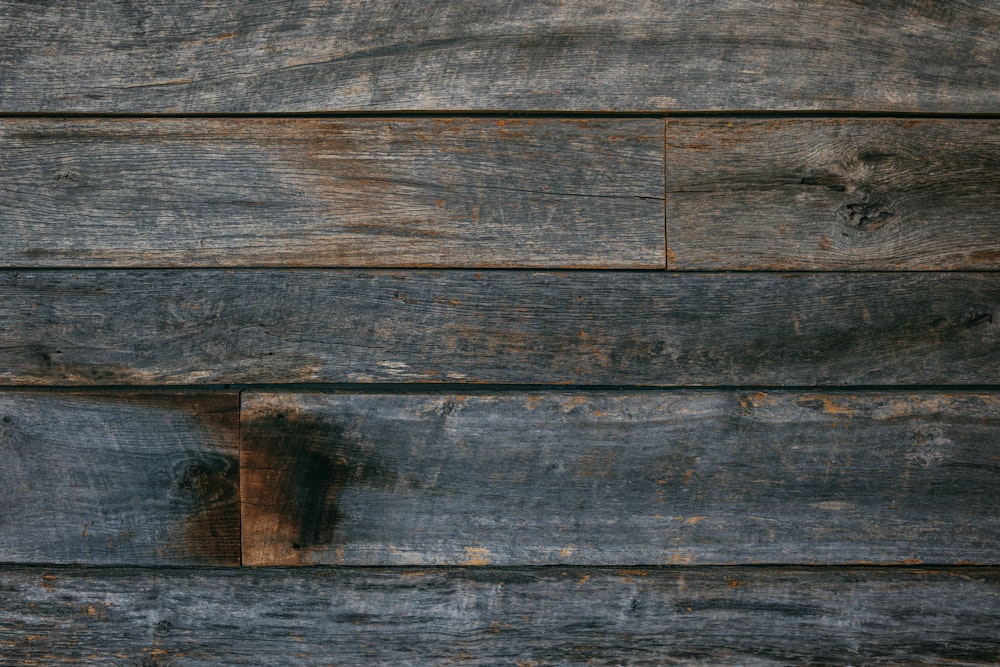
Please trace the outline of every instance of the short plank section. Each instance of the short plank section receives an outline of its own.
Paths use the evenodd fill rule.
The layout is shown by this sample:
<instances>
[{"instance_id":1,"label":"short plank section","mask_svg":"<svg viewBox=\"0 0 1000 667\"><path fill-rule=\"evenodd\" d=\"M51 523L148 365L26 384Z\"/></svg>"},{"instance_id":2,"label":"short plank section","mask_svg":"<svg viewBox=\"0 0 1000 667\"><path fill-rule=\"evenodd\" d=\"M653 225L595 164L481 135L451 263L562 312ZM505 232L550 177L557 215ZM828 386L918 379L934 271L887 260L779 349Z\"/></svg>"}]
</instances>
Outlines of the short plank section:
<instances>
[{"instance_id":1,"label":"short plank section","mask_svg":"<svg viewBox=\"0 0 1000 667\"><path fill-rule=\"evenodd\" d=\"M996 517L1000 396L994 394L749 392L707 392L448 394L242 394L243 563L258 565L327 564L369 565L668 564L821 563L998 563L1000 522Z\"/></svg>"},{"instance_id":2,"label":"short plank section","mask_svg":"<svg viewBox=\"0 0 1000 667\"><path fill-rule=\"evenodd\" d=\"M346 382L458 382L674 385L791 385L888 384L993 385L1000 376L1000 273L954 273L838 274L604 272L291 270L227 271L49 271L0 272L0 382L15 384L130 384Z\"/></svg>"},{"instance_id":3,"label":"short plank section","mask_svg":"<svg viewBox=\"0 0 1000 667\"><path fill-rule=\"evenodd\" d=\"M0 3L1 112L267 112L373 110L543 110L576 111L812 109L995 113L1000 106L1000 8L991 0L944 3L932 0L885 3L718 0L581 0L569 3L525 1L473 4L451 0L407 2L341 0L307 4L254 1L143 3L139 5L103 0L70 5L6 0Z\"/></svg>"},{"instance_id":4,"label":"short plank section","mask_svg":"<svg viewBox=\"0 0 1000 667\"><path fill-rule=\"evenodd\" d=\"M37 563L234 565L240 563L240 528L238 482L238 395L234 393L184 394L7 392L0 393L0 448L4 462L0 474L0 561Z\"/></svg>"},{"instance_id":5,"label":"short plank section","mask_svg":"<svg viewBox=\"0 0 1000 667\"><path fill-rule=\"evenodd\" d=\"M663 269L663 123L652 119L602 120L427 118L318 120L298 119L51 120L47 119L0 120L0 190L10 195L0 210L4 238L0 266L41 267L343 266L540 267Z\"/></svg>"},{"instance_id":6,"label":"short plank section","mask_svg":"<svg viewBox=\"0 0 1000 667\"><path fill-rule=\"evenodd\" d=\"M1000 659L1000 571L993 569L803 569L799 568L537 569L250 569L74 569L13 568L0 571L0 658L5 664L166 666L253 665L504 665L597 664L638 666L671 665L751 665L762 667L795 664L995 665Z\"/></svg>"},{"instance_id":7,"label":"short plank section","mask_svg":"<svg viewBox=\"0 0 1000 667\"><path fill-rule=\"evenodd\" d=\"M680 270L885 270L1000 269L1000 227L996 218L1000 205L1000 122L993 120L715 120L667 120L669 268Z\"/></svg>"}]
</instances>

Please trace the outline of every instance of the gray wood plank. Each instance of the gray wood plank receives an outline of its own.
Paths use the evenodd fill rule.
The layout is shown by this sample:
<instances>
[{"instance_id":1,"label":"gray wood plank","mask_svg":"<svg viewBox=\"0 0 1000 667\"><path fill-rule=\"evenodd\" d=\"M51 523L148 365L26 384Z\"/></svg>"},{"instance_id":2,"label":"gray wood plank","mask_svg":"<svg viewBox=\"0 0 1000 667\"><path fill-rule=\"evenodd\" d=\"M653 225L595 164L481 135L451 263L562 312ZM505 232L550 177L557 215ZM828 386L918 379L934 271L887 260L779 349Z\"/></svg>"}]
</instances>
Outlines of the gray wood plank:
<instances>
[{"instance_id":1,"label":"gray wood plank","mask_svg":"<svg viewBox=\"0 0 1000 667\"><path fill-rule=\"evenodd\" d=\"M0 400L0 562L108 564L240 564L240 525L238 483L238 396L235 392L194 394L22 392L3 391Z\"/></svg>"},{"instance_id":2,"label":"gray wood plank","mask_svg":"<svg viewBox=\"0 0 1000 667\"><path fill-rule=\"evenodd\" d=\"M261 569L76 569L8 568L0 570L0 657L6 664L171 665L504 665L747 665L758 667L797 664L995 665L1000 659L1000 573L995 569L898 569L676 568L641 570L558 568L522 569Z\"/></svg>"},{"instance_id":3,"label":"gray wood plank","mask_svg":"<svg viewBox=\"0 0 1000 667\"><path fill-rule=\"evenodd\" d=\"M243 505L243 563L254 565L554 565L811 563L999 563L1000 521L993 509L1000 503L1000 395L963 393L667 392L632 393L392 394L243 393L242 400L241 496Z\"/></svg>"},{"instance_id":4,"label":"gray wood plank","mask_svg":"<svg viewBox=\"0 0 1000 667\"><path fill-rule=\"evenodd\" d=\"M1000 122L993 120L929 120L823 119L717 120L667 120L669 268L680 270L883 270L1000 269L1000 173Z\"/></svg>"},{"instance_id":5,"label":"gray wood plank","mask_svg":"<svg viewBox=\"0 0 1000 667\"><path fill-rule=\"evenodd\" d=\"M944 3L928 0L886 3L725 0L610 1L469 3L450 0L396 4L385 0L344 0L307 4L241 0L209 4L187 0L169 3L100 1L74 4L4 0L0 5L0 64L0 111L95 112L235 112L369 110L575 110L806 109L959 112L996 112L1000 107L1000 8L990 0Z\"/></svg>"},{"instance_id":6,"label":"gray wood plank","mask_svg":"<svg viewBox=\"0 0 1000 667\"><path fill-rule=\"evenodd\" d=\"M40 267L367 266L663 268L665 260L663 218L663 122L650 119L619 120L436 118L346 119L30 119L0 120L0 193L0 229L4 235L0 266Z\"/></svg>"},{"instance_id":7,"label":"gray wood plank","mask_svg":"<svg viewBox=\"0 0 1000 667\"><path fill-rule=\"evenodd\" d=\"M140 384L346 382L464 382L668 385L993 385L1000 373L1000 273L952 273L840 274L605 272L293 270L225 271L42 271L0 272L0 382L11 384Z\"/></svg>"}]
</instances>

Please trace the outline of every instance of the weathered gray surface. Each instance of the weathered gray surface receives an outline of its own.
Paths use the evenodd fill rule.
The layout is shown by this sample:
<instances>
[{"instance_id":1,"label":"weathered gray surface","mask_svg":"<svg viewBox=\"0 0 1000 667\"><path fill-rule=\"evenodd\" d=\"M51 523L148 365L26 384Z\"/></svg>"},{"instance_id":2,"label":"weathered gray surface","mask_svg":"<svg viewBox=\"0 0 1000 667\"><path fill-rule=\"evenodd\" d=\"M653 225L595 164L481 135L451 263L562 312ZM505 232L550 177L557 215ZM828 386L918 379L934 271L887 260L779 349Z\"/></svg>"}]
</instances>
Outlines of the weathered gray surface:
<instances>
[{"instance_id":1,"label":"weathered gray surface","mask_svg":"<svg viewBox=\"0 0 1000 667\"><path fill-rule=\"evenodd\" d=\"M362 394L243 393L242 403L243 562L247 564L450 565L580 564L584 565L905 562L915 563L1000 562L1000 521L993 510L999 504L1000 398L995 394L752 392L705 392L453 394L382 395Z\"/></svg>"},{"instance_id":2,"label":"weathered gray surface","mask_svg":"<svg viewBox=\"0 0 1000 667\"><path fill-rule=\"evenodd\" d=\"M1000 122L993 120L904 120L868 119L762 120L686 119L667 121L667 223L671 269L717 270L722 269L888 270L1000 269Z\"/></svg>"},{"instance_id":3,"label":"weathered gray surface","mask_svg":"<svg viewBox=\"0 0 1000 667\"><path fill-rule=\"evenodd\" d=\"M635 570L564 568L495 570L489 569L206 569L0 569L0 657L6 664L171 665L424 665L469 664L750 665L756 667L799 664L995 665L1000 659L1000 573L995 569L890 569L682 568Z\"/></svg>"},{"instance_id":4,"label":"weathered gray surface","mask_svg":"<svg viewBox=\"0 0 1000 667\"><path fill-rule=\"evenodd\" d=\"M469 3L445 0L415 3L379 1L277 4L263 1L115 3L110 0L74 4L4 0L0 5L1 111L177 112L245 112L351 110L526 110L795 109L994 112L1000 107L1000 8L989 0L949 3L926 0L886 3L725 0L614 1Z\"/></svg>"},{"instance_id":5,"label":"weathered gray surface","mask_svg":"<svg viewBox=\"0 0 1000 667\"><path fill-rule=\"evenodd\" d=\"M462 382L675 385L994 384L1000 375L1000 273L801 274L669 274L664 272L388 271L261 271L23 271L1 273L0 382L23 384L125 384L245 382Z\"/></svg>"},{"instance_id":6,"label":"weathered gray surface","mask_svg":"<svg viewBox=\"0 0 1000 667\"><path fill-rule=\"evenodd\" d=\"M238 395L234 393L187 394L6 392L0 393L0 562L139 564L207 564L234 565L240 563L240 536L238 448Z\"/></svg>"},{"instance_id":7,"label":"weathered gray surface","mask_svg":"<svg viewBox=\"0 0 1000 667\"><path fill-rule=\"evenodd\" d=\"M327 120L251 119L94 120L10 119L0 121L0 230L4 239L0 266L42 267L285 266L374 266L664 268L663 217L663 129L661 120L414 118Z\"/></svg>"}]
</instances>

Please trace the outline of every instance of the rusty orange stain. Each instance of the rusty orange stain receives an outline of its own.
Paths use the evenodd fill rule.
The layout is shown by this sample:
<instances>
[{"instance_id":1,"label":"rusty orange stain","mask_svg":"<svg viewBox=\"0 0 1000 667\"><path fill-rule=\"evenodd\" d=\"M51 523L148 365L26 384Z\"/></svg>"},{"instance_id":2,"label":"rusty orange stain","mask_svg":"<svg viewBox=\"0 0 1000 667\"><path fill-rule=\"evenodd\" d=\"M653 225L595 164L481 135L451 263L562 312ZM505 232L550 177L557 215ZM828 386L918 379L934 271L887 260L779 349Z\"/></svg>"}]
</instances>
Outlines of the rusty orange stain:
<instances>
[{"instance_id":1,"label":"rusty orange stain","mask_svg":"<svg viewBox=\"0 0 1000 667\"><path fill-rule=\"evenodd\" d=\"M464 547L466 558L467 559L460 564L468 566L485 566L490 564L489 557L491 553L488 549L480 547Z\"/></svg>"},{"instance_id":2,"label":"rusty orange stain","mask_svg":"<svg viewBox=\"0 0 1000 667\"><path fill-rule=\"evenodd\" d=\"M854 416L854 410L850 407L838 404L833 401L833 399L827 398L822 399L823 413L847 416Z\"/></svg>"}]
</instances>

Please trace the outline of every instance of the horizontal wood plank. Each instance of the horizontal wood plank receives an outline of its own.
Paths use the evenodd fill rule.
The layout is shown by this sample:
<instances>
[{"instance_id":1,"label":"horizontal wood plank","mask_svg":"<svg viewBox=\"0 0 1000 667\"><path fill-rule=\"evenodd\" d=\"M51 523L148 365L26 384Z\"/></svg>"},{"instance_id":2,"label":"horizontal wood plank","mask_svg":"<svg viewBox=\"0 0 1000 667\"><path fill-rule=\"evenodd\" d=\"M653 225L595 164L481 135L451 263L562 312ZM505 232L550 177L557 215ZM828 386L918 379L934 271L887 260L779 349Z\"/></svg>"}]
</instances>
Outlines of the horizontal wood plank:
<instances>
[{"instance_id":1,"label":"horizontal wood plank","mask_svg":"<svg viewBox=\"0 0 1000 667\"><path fill-rule=\"evenodd\" d=\"M663 269L663 123L650 119L619 120L430 118L352 119L145 119L62 120L37 118L0 120L0 190L10 195L0 208L0 225L5 241L0 252L0 266L31 267L353 266L542 267Z\"/></svg>"},{"instance_id":2,"label":"horizontal wood plank","mask_svg":"<svg viewBox=\"0 0 1000 667\"><path fill-rule=\"evenodd\" d=\"M240 537L238 449L238 396L235 392L194 394L22 392L0 392L0 530L0 562L108 564L203 564L232 565L240 563Z\"/></svg>"},{"instance_id":3,"label":"horizontal wood plank","mask_svg":"<svg viewBox=\"0 0 1000 667\"><path fill-rule=\"evenodd\" d=\"M9 568L0 570L0 657L6 664L211 665L394 665L497 664L748 665L763 667L792 664L995 665L1000 659L1000 573L995 569L898 569L676 568L639 570L560 568L520 569L252 569L75 569Z\"/></svg>"},{"instance_id":4,"label":"horizontal wood plank","mask_svg":"<svg viewBox=\"0 0 1000 667\"><path fill-rule=\"evenodd\" d=\"M1000 8L989 0L943 3L932 0L884 3L721 0L615 1L469 3L444 0L415 3L344 0L306 5L251 1L122 4L108 0L76 4L6 0L0 4L0 59L5 71L0 86L0 111L93 112L270 112L354 110L562 110L597 111L722 109L735 110L807 109L960 112L996 112L1000 104Z\"/></svg>"},{"instance_id":5,"label":"horizontal wood plank","mask_svg":"<svg viewBox=\"0 0 1000 667\"><path fill-rule=\"evenodd\" d=\"M1000 269L1000 173L1000 122L993 120L881 120L869 119L723 120L667 120L667 210L670 268L681 270L881 270Z\"/></svg>"},{"instance_id":6,"label":"horizontal wood plank","mask_svg":"<svg viewBox=\"0 0 1000 667\"><path fill-rule=\"evenodd\" d=\"M955 273L839 274L608 272L290 270L228 271L49 271L0 272L0 382L11 384L132 384L350 382L456 382L675 385L993 385L1000 376L1000 273Z\"/></svg>"},{"instance_id":7,"label":"horizontal wood plank","mask_svg":"<svg viewBox=\"0 0 1000 667\"><path fill-rule=\"evenodd\" d=\"M669 392L632 393L386 394L243 393L241 461L244 563L255 565L331 564L364 565L598 565L897 562L916 563L1000 563L1000 521L992 510L1000 503L1000 395L931 393Z\"/></svg>"}]
</instances>

